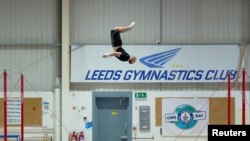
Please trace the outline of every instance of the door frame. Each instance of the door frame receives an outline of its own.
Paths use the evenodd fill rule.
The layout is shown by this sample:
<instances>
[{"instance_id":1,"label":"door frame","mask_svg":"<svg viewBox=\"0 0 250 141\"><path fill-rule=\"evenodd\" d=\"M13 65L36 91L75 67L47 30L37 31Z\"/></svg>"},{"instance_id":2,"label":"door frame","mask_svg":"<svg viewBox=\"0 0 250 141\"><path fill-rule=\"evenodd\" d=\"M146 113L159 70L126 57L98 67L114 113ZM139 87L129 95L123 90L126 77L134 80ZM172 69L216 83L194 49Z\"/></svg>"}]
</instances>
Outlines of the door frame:
<instances>
[{"instance_id":1,"label":"door frame","mask_svg":"<svg viewBox=\"0 0 250 141\"><path fill-rule=\"evenodd\" d=\"M129 98L129 101L127 109L127 118L128 124L127 128L128 132L127 137L128 138L127 141L132 141L132 100L133 92L131 91L93 91L92 94L92 119L93 117L92 137L93 141L96 141L96 136L97 136L95 123L97 122L96 111L97 113L96 104L96 98L108 98L106 97L117 98L122 97Z\"/></svg>"}]
</instances>

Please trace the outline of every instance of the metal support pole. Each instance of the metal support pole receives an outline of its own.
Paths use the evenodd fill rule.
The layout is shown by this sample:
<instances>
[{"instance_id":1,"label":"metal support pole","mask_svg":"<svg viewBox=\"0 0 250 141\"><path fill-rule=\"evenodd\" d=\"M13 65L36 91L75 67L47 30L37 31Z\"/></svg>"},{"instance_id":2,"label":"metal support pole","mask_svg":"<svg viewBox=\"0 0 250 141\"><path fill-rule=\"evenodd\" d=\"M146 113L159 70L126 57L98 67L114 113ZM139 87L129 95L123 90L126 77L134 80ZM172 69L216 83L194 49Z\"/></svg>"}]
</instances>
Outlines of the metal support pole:
<instances>
[{"instance_id":1,"label":"metal support pole","mask_svg":"<svg viewBox=\"0 0 250 141\"><path fill-rule=\"evenodd\" d=\"M246 100L245 96L246 98L245 89L245 67L242 72L242 125L245 125L245 116L246 118L245 113L245 98Z\"/></svg>"},{"instance_id":2,"label":"metal support pole","mask_svg":"<svg viewBox=\"0 0 250 141\"><path fill-rule=\"evenodd\" d=\"M21 76L21 141L24 141L24 77L22 73Z\"/></svg>"},{"instance_id":3,"label":"metal support pole","mask_svg":"<svg viewBox=\"0 0 250 141\"><path fill-rule=\"evenodd\" d=\"M7 141L7 72L8 71L4 70L4 81L3 79L4 83L4 141Z\"/></svg>"},{"instance_id":4,"label":"metal support pole","mask_svg":"<svg viewBox=\"0 0 250 141\"><path fill-rule=\"evenodd\" d=\"M230 111L231 103L230 98L231 100L231 90L230 81L231 77L230 76L230 71L228 74L228 107L227 105L228 109L228 125L232 124L230 122L231 119L230 118L231 112Z\"/></svg>"}]
</instances>

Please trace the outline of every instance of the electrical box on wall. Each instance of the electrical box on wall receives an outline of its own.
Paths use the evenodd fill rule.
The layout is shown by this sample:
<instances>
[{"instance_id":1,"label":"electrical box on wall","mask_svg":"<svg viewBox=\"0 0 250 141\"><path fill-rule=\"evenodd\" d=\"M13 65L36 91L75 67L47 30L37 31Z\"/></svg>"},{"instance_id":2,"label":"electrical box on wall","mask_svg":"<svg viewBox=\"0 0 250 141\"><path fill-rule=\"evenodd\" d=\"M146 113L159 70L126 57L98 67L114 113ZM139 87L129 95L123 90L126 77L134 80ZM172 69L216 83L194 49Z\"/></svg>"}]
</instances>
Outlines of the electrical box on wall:
<instances>
[{"instance_id":1,"label":"electrical box on wall","mask_svg":"<svg viewBox=\"0 0 250 141\"><path fill-rule=\"evenodd\" d=\"M139 106L139 121L140 131L150 131L150 106Z\"/></svg>"}]
</instances>

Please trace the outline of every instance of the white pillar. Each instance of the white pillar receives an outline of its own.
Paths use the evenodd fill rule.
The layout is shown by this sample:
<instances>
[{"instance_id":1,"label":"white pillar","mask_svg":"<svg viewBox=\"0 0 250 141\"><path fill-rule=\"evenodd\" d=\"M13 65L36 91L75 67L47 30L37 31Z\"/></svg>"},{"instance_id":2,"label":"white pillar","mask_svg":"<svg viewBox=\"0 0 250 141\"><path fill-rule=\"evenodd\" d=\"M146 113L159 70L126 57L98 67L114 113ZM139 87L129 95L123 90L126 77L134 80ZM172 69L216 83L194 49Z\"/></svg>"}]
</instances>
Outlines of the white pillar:
<instances>
[{"instance_id":1,"label":"white pillar","mask_svg":"<svg viewBox=\"0 0 250 141\"><path fill-rule=\"evenodd\" d=\"M61 126L61 121L57 119L60 119L61 113L61 108L60 110L61 102L60 98L61 92L59 88L56 88L54 94L54 99L53 97L54 101L54 139L52 140L59 141L60 141L61 137L60 138L61 134L60 136L61 127L60 124Z\"/></svg>"},{"instance_id":2,"label":"white pillar","mask_svg":"<svg viewBox=\"0 0 250 141\"><path fill-rule=\"evenodd\" d=\"M62 58L61 62L62 62L62 69L61 94L61 137L60 141L68 141L68 137L69 133L68 129L70 128L70 117L68 113L70 112L70 102L68 98L69 96L69 75L70 69L69 65L70 37L70 0L62 0L62 55L61 53Z\"/></svg>"}]
</instances>

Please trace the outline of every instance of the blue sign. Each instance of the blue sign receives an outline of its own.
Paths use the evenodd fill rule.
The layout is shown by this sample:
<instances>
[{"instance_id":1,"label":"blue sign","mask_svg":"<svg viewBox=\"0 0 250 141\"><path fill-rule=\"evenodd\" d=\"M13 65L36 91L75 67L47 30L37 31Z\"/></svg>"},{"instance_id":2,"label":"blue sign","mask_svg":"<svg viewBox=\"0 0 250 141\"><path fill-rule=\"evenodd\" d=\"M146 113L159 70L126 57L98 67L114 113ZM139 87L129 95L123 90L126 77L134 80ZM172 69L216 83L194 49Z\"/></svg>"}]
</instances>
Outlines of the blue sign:
<instances>
[{"instance_id":1,"label":"blue sign","mask_svg":"<svg viewBox=\"0 0 250 141\"><path fill-rule=\"evenodd\" d=\"M93 126L93 122L92 121L90 122L86 122L85 124L85 128L88 129L92 127Z\"/></svg>"}]
</instances>

